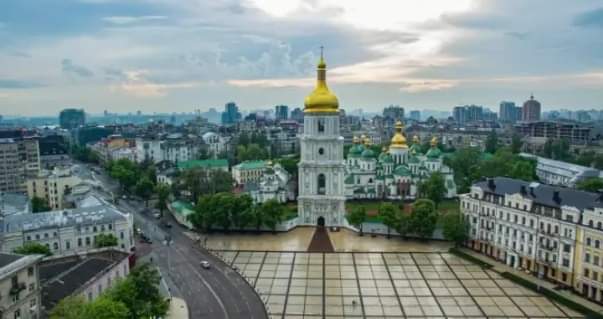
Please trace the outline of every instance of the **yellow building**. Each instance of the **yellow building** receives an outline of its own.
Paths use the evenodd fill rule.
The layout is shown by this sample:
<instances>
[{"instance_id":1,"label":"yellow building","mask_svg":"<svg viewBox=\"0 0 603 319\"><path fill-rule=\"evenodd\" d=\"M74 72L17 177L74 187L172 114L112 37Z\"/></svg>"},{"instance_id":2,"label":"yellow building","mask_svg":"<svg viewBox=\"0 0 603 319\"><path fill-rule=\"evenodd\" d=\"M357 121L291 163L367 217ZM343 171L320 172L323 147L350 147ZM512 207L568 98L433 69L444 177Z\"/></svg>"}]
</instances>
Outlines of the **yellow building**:
<instances>
[{"instance_id":1,"label":"yellow building","mask_svg":"<svg viewBox=\"0 0 603 319\"><path fill-rule=\"evenodd\" d=\"M63 209L63 198L66 192L81 182L80 178L71 174L71 170L67 169L56 168L52 171L41 171L37 177L28 179L26 183L27 185L27 192L30 199L36 197L45 199L52 210Z\"/></svg>"}]
</instances>

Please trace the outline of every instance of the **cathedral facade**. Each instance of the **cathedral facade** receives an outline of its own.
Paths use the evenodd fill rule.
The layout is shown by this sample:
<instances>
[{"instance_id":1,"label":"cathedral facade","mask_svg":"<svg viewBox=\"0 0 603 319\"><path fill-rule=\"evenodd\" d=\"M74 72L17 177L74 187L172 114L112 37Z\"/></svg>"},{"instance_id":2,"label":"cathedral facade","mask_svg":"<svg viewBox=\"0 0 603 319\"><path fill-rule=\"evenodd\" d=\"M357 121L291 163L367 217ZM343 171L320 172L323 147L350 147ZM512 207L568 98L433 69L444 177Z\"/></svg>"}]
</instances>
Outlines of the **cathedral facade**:
<instances>
[{"instance_id":1,"label":"cathedral facade","mask_svg":"<svg viewBox=\"0 0 603 319\"><path fill-rule=\"evenodd\" d=\"M416 198L420 183L430 177L436 171L442 175L446 189L444 198L454 198L457 194L452 169L443 163L443 155L438 147L438 143L435 137L431 140L431 148L423 155L420 150L420 143L417 137L414 138L412 146L409 147L403 134L403 124L399 121L396 125L396 131L391 141L389 148L384 148L380 154L376 154L371 148L368 139L354 137L354 145L349 149L346 160L345 195L347 199L374 199L411 200Z\"/></svg>"},{"instance_id":2,"label":"cathedral facade","mask_svg":"<svg viewBox=\"0 0 603 319\"><path fill-rule=\"evenodd\" d=\"M317 69L317 82L316 87L312 93L306 97L304 105L304 133L300 136L301 158L298 165L299 177L299 187L298 206L299 224L304 225L335 226L343 226L345 215L345 190L344 186L345 170L344 153L343 149L344 139L340 134L339 111L338 98L328 89L326 81L326 66L322 54Z\"/></svg>"}]
</instances>

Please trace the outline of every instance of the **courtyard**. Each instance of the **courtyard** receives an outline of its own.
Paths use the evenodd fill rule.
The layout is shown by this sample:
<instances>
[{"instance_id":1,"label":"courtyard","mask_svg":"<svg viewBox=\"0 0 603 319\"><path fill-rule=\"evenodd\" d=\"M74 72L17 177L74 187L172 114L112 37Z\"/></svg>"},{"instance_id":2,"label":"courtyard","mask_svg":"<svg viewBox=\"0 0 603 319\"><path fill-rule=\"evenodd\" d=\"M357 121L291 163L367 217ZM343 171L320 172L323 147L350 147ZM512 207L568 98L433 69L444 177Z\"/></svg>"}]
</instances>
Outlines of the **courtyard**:
<instances>
[{"instance_id":1,"label":"courtyard","mask_svg":"<svg viewBox=\"0 0 603 319\"><path fill-rule=\"evenodd\" d=\"M420 253L323 253L244 251L217 251L218 255L228 264L238 269L266 302L270 318L288 319L311 318L508 318L583 318L581 314L555 303L533 291L521 287L491 271L487 270L449 253L434 252Z\"/></svg>"}]
</instances>

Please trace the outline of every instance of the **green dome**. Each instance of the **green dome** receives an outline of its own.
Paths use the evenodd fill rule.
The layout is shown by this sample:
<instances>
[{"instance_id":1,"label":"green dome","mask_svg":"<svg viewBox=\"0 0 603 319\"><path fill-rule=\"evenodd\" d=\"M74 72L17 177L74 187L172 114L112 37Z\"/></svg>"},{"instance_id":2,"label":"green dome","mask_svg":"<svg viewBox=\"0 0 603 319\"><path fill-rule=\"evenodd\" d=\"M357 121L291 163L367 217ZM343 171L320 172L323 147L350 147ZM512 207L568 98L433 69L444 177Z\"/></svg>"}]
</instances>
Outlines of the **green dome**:
<instances>
[{"instance_id":1,"label":"green dome","mask_svg":"<svg viewBox=\"0 0 603 319\"><path fill-rule=\"evenodd\" d=\"M348 157L360 157L363 151L364 151L364 147L363 146L359 144L355 144L349 149L348 153Z\"/></svg>"},{"instance_id":2,"label":"green dome","mask_svg":"<svg viewBox=\"0 0 603 319\"><path fill-rule=\"evenodd\" d=\"M416 156L412 155L409 158L409 163L415 164L419 164L420 162L418 158Z\"/></svg>"},{"instance_id":3,"label":"green dome","mask_svg":"<svg viewBox=\"0 0 603 319\"><path fill-rule=\"evenodd\" d=\"M420 155L421 153L421 148L419 144L417 143L413 144L412 144L409 150L410 152L410 154L416 155Z\"/></svg>"},{"instance_id":4,"label":"green dome","mask_svg":"<svg viewBox=\"0 0 603 319\"><path fill-rule=\"evenodd\" d=\"M406 166L402 165L399 165L394 171L394 175L401 176L411 176L411 172L410 171Z\"/></svg>"},{"instance_id":5,"label":"green dome","mask_svg":"<svg viewBox=\"0 0 603 319\"><path fill-rule=\"evenodd\" d=\"M392 163L393 161L393 160L392 156L388 153L384 153L386 152L382 153L381 153L379 157L379 162L386 163Z\"/></svg>"},{"instance_id":6,"label":"green dome","mask_svg":"<svg viewBox=\"0 0 603 319\"><path fill-rule=\"evenodd\" d=\"M433 147L427 152L426 156L431 159L439 158L442 154L442 153L437 147Z\"/></svg>"},{"instance_id":7,"label":"green dome","mask_svg":"<svg viewBox=\"0 0 603 319\"><path fill-rule=\"evenodd\" d=\"M371 150L367 148L363 151L361 156L364 158L373 158L375 157L375 153Z\"/></svg>"}]
</instances>

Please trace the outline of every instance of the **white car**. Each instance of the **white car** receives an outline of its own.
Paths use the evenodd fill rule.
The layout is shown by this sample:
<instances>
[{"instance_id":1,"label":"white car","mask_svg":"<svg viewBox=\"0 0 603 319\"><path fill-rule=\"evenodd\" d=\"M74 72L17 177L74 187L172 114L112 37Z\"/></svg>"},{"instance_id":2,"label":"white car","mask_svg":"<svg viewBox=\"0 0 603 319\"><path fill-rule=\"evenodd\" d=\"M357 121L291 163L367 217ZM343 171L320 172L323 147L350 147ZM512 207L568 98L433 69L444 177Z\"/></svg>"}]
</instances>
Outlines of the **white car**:
<instances>
[{"instance_id":1,"label":"white car","mask_svg":"<svg viewBox=\"0 0 603 319\"><path fill-rule=\"evenodd\" d=\"M210 269L211 267L210 263L207 261L201 261L200 264L201 267L205 269Z\"/></svg>"}]
</instances>

